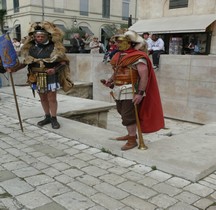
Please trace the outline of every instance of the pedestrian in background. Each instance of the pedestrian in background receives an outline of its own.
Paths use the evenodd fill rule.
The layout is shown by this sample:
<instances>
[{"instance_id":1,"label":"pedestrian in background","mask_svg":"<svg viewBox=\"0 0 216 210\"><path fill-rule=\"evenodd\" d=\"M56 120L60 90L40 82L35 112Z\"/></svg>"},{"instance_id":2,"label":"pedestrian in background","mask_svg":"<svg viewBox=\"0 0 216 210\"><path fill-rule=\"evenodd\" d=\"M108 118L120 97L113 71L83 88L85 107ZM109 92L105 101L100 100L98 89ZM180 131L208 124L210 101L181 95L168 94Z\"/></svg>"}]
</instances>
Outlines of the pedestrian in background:
<instances>
[{"instance_id":1,"label":"pedestrian in background","mask_svg":"<svg viewBox=\"0 0 216 210\"><path fill-rule=\"evenodd\" d=\"M161 37L160 39L159 36L156 34L152 34L151 39L152 39L151 50L152 57L153 63L153 67L154 69L158 69L159 67L159 63L160 55L164 53L164 42Z\"/></svg>"},{"instance_id":2,"label":"pedestrian in background","mask_svg":"<svg viewBox=\"0 0 216 210\"><path fill-rule=\"evenodd\" d=\"M91 54L98 54L101 52L99 52L101 44L100 43L98 40L98 37L94 36L92 41L91 41L89 46L91 50L90 51Z\"/></svg>"}]
</instances>

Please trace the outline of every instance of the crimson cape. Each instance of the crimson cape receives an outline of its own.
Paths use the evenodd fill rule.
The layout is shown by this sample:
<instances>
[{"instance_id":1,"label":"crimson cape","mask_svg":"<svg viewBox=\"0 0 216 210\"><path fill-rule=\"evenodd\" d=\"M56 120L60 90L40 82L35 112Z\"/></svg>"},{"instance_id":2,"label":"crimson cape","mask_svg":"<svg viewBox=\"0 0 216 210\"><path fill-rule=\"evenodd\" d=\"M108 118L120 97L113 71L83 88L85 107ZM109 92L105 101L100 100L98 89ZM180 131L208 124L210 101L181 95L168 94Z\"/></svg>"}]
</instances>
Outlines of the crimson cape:
<instances>
[{"instance_id":1,"label":"crimson cape","mask_svg":"<svg viewBox=\"0 0 216 210\"><path fill-rule=\"evenodd\" d=\"M144 133L148 133L155 132L159 130L164 127L164 119L162 105L160 95L156 78L152 65L152 64L148 56L144 52L133 49L131 49L126 51L127 54L120 59L119 58L122 52L118 52L115 54L110 62L113 67L125 67L137 61L141 58L145 58L147 62L148 70L148 81L145 92L146 92L146 95L141 102L138 115L139 115L140 124L142 132Z\"/></svg>"}]
</instances>

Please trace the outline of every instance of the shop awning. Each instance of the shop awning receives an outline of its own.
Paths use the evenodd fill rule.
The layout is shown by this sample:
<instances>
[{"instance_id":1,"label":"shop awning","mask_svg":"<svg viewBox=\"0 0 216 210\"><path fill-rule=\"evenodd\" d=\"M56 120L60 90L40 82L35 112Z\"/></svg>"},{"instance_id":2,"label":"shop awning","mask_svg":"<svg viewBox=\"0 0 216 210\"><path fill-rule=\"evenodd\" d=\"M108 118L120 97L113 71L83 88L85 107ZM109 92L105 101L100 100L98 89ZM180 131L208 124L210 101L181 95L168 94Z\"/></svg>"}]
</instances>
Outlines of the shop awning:
<instances>
[{"instance_id":1,"label":"shop awning","mask_svg":"<svg viewBox=\"0 0 216 210\"><path fill-rule=\"evenodd\" d=\"M94 35L94 33L86 26L79 26L80 29L86 33L88 33L90 35Z\"/></svg>"},{"instance_id":2,"label":"shop awning","mask_svg":"<svg viewBox=\"0 0 216 210\"><path fill-rule=\"evenodd\" d=\"M57 27L63 31L64 32L67 30L64 25L60 24L55 24L56 26Z\"/></svg>"},{"instance_id":3,"label":"shop awning","mask_svg":"<svg viewBox=\"0 0 216 210\"><path fill-rule=\"evenodd\" d=\"M107 27L104 27L102 28L107 35L108 37L112 37L114 34L114 33L111 29Z\"/></svg>"},{"instance_id":4,"label":"shop awning","mask_svg":"<svg viewBox=\"0 0 216 210\"><path fill-rule=\"evenodd\" d=\"M155 33L161 34L174 33L179 33L200 32L205 32L207 27L216 20L216 16L215 14L212 14L208 15L197 15L189 16L169 17L164 17L157 19L156 19L139 20L128 29L133 30L140 34L144 32Z\"/></svg>"}]
</instances>

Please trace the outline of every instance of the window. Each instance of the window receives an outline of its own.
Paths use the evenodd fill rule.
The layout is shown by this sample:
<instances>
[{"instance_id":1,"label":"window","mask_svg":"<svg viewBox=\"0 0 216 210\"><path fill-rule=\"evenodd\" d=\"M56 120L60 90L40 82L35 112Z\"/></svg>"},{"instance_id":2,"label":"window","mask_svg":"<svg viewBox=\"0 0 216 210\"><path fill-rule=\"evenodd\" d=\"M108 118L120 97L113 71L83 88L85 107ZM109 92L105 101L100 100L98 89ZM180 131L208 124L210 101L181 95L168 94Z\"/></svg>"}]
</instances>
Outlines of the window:
<instances>
[{"instance_id":1,"label":"window","mask_svg":"<svg viewBox=\"0 0 216 210\"><path fill-rule=\"evenodd\" d=\"M54 0L54 10L55 12L64 13L64 1L60 0Z\"/></svg>"},{"instance_id":2,"label":"window","mask_svg":"<svg viewBox=\"0 0 216 210\"><path fill-rule=\"evenodd\" d=\"M7 10L6 4L6 0L0 0L0 9Z\"/></svg>"},{"instance_id":3,"label":"window","mask_svg":"<svg viewBox=\"0 0 216 210\"><path fill-rule=\"evenodd\" d=\"M109 18L110 16L110 0L103 0L102 9L102 17L105 18Z\"/></svg>"},{"instance_id":4,"label":"window","mask_svg":"<svg viewBox=\"0 0 216 210\"><path fill-rule=\"evenodd\" d=\"M80 15L88 16L89 4L89 0L80 0Z\"/></svg>"},{"instance_id":5,"label":"window","mask_svg":"<svg viewBox=\"0 0 216 210\"><path fill-rule=\"evenodd\" d=\"M19 12L19 0L13 0L14 8L14 13Z\"/></svg>"},{"instance_id":6,"label":"window","mask_svg":"<svg viewBox=\"0 0 216 210\"><path fill-rule=\"evenodd\" d=\"M128 20L129 14L129 6L130 0L123 0L122 3L122 20Z\"/></svg>"},{"instance_id":7,"label":"window","mask_svg":"<svg viewBox=\"0 0 216 210\"><path fill-rule=\"evenodd\" d=\"M188 0L170 0L169 5L169 9L174 9L188 7Z\"/></svg>"}]
</instances>

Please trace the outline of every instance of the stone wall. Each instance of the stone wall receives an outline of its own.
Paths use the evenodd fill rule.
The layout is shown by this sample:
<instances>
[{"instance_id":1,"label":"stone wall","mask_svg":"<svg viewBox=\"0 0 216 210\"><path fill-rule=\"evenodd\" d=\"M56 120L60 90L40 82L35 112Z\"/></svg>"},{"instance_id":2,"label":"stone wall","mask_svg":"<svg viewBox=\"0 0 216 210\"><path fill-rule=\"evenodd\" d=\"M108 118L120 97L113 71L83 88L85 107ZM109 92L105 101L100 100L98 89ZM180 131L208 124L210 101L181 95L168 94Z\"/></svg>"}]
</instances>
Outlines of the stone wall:
<instances>
[{"instance_id":1,"label":"stone wall","mask_svg":"<svg viewBox=\"0 0 216 210\"><path fill-rule=\"evenodd\" d=\"M191 55L161 55L160 64L160 69L156 72L165 116L167 117L186 121L199 123L203 124L216 121L216 56L212 55L207 56ZM114 102L109 93L110 89L105 87L100 83L100 79L108 79L112 74L112 69L109 63L105 64L102 62L103 58L103 55L78 54L68 54L70 59L71 73L73 81L82 82L93 83L93 99L112 103ZM13 74L14 82L17 85L24 85L26 80L26 70L22 70ZM4 85L8 85L8 82L3 75L0 75L3 79Z\"/></svg>"}]
</instances>

